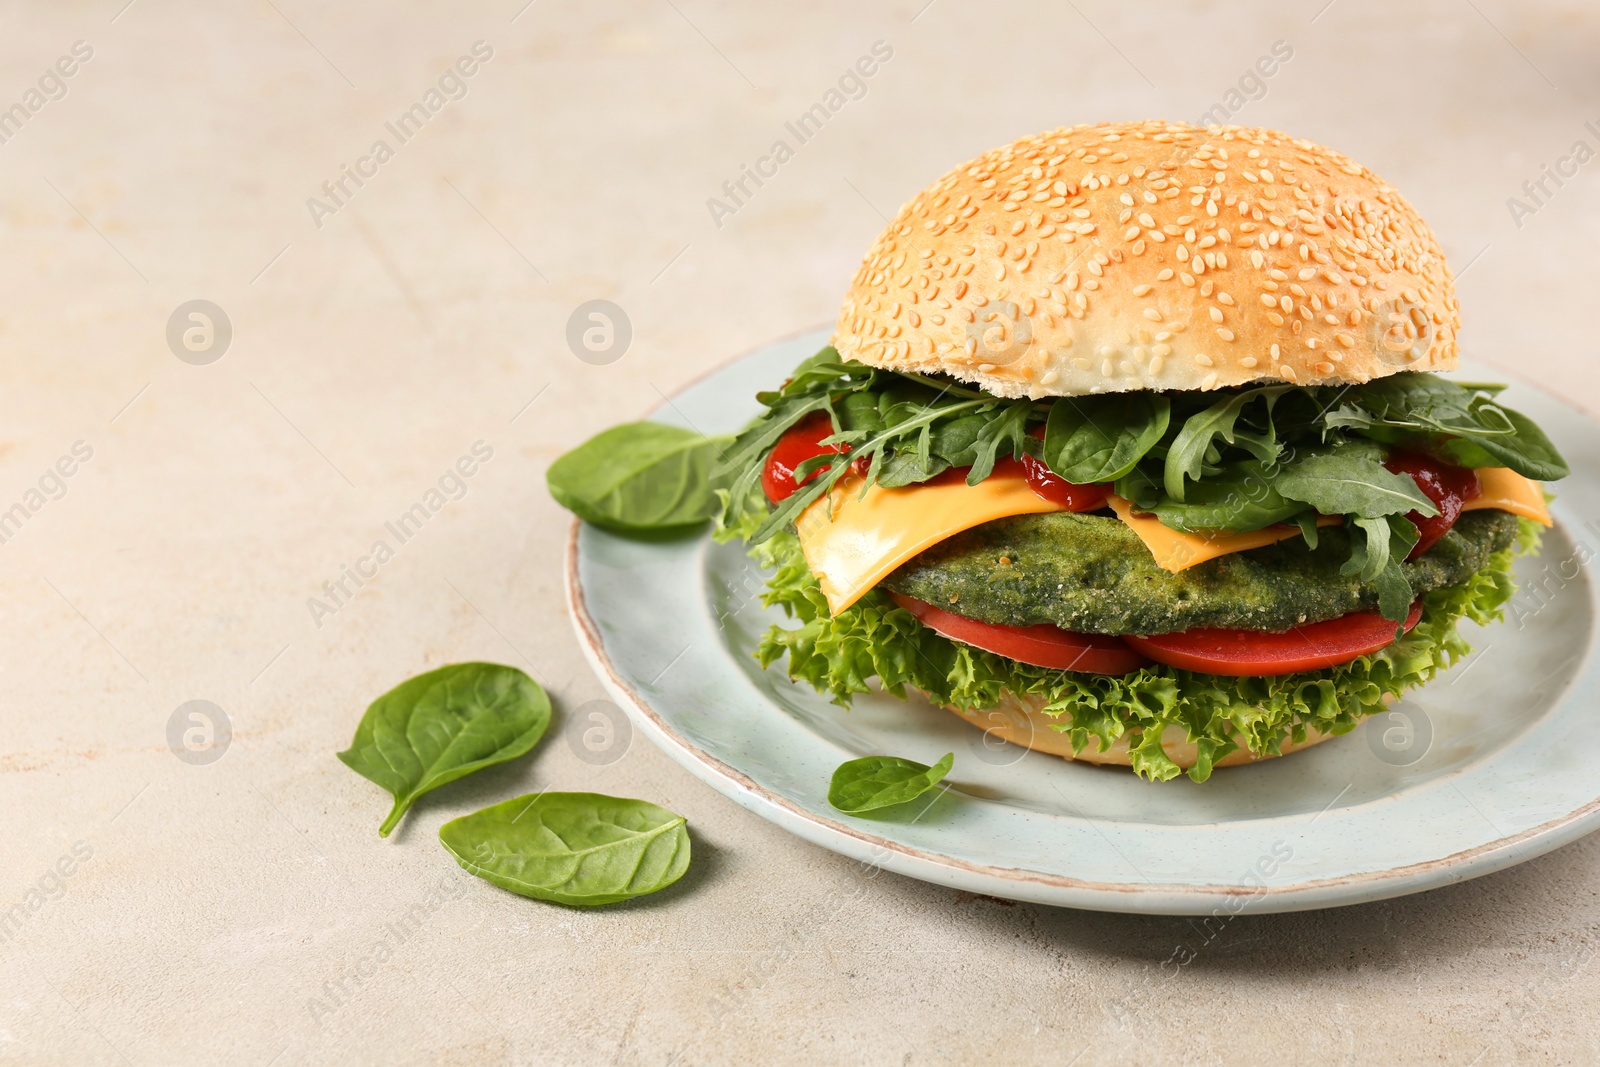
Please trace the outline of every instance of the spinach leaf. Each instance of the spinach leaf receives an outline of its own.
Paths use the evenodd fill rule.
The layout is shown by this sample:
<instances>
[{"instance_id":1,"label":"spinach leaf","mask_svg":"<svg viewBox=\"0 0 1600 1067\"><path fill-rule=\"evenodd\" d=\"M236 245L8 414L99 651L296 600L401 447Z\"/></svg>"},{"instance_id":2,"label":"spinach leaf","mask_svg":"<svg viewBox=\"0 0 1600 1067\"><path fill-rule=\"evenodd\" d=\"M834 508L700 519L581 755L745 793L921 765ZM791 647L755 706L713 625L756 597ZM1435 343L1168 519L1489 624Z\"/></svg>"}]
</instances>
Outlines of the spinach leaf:
<instances>
[{"instance_id":1,"label":"spinach leaf","mask_svg":"<svg viewBox=\"0 0 1600 1067\"><path fill-rule=\"evenodd\" d=\"M1166 433L1170 417L1170 402L1166 396L1145 391L1060 399L1053 405L1047 420L1043 459L1056 474L1075 485L1115 481L1130 473L1135 466Z\"/></svg>"},{"instance_id":2,"label":"spinach leaf","mask_svg":"<svg viewBox=\"0 0 1600 1067\"><path fill-rule=\"evenodd\" d=\"M543 793L514 798L448 822L440 828L441 843L465 870L507 890L528 897L569 905L590 906L614 903L655 892L677 881L690 866L691 844L684 817L645 801L586 793Z\"/></svg>"},{"instance_id":3,"label":"spinach leaf","mask_svg":"<svg viewBox=\"0 0 1600 1067\"><path fill-rule=\"evenodd\" d=\"M952 466L951 462L931 453L924 454L914 451L901 451L882 463L876 477L876 484L888 488L895 488L926 481Z\"/></svg>"},{"instance_id":4,"label":"spinach leaf","mask_svg":"<svg viewBox=\"0 0 1600 1067\"><path fill-rule=\"evenodd\" d=\"M730 443L732 438L708 438L689 430L648 421L614 426L558 458L547 471L547 485L554 499L584 520L621 535L652 540L682 536L696 531L714 513L717 504L712 473L719 451Z\"/></svg>"},{"instance_id":5,"label":"spinach leaf","mask_svg":"<svg viewBox=\"0 0 1600 1067\"><path fill-rule=\"evenodd\" d=\"M1416 511L1424 516L1438 515L1438 509L1409 476L1389 471L1367 449L1345 448L1325 453L1308 455L1287 465L1273 482L1273 488L1285 498L1304 502L1323 514L1359 516L1369 518Z\"/></svg>"},{"instance_id":6,"label":"spinach leaf","mask_svg":"<svg viewBox=\"0 0 1600 1067\"><path fill-rule=\"evenodd\" d=\"M968 466L976 462L978 439L989 419L982 414L972 414L945 420L930 427L929 446L932 453L952 466Z\"/></svg>"},{"instance_id":7,"label":"spinach leaf","mask_svg":"<svg viewBox=\"0 0 1600 1067\"><path fill-rule=\"evenodd\" d=\"M1338 393L1339 406L1327 412L1322 421L1327 429L1352 431L1378 440L1410 444L1465 466L1506 466L1527 477L1542 480L1556 480L1569 474L1567 463L1539 427L1527 417L1496 402L1494 396L1504 387L1472 383L1459 383L1428 373L1401 373Z\"/></svg>"},{"instance_id":8,"label":"spinach leaf","mask_svg":"<svg viewBox=\"0 0 1600 1067\"><path fill-rule=\"evenodd\" d=\"M445 666L405 681L374 701L365 712L349 749L336 754L347 766L390 792L395 798L392 810L378 830L386 838L418 797L474 771L524 755L540 740L550 722L550 701L542 688L518 668L475 662Z\"/></svg>"},{"instance_id":9,"label":"spinach leaf","mask_svg":"<svg viewBox=\"0 0 1600 1067\"><path fill-rule=\"evenodd\" d=\"M1515 431L1511 436L1484 435L1460 437L1444 442L1439 450L1443 456L1463 465L1478 466L1505 466L1526 477L1541 481L1560 480L1570 473L1567 463L1541 428L1526 416L1509 408L1498 407L1500 412ZM1477 460L1469 463L1455 456L1461 455L1470 460L1479 453L1486 454L1490 461Z\"/></svg>"},{"instance_id":10,"label":"spinach leaf","mask_svg":"<svg viewBox=\"0 0 1600 1067\"><path fill-rule=\"evenodd\" d=\"M1167 494L1174 500L1183 501L1187 481L1201 479L1207 461L1216 462L1217 440L1243 448L1260 461L1270 461L1276 457L1278 450L1271 414L1273 401L1294 386L1282 385L1251 388L1225 398L1185 420L1166 455L1164 471L1164 484ZM1248 407L1257 400L1263 401L1266 410L1257 425L1243 418Z\"/></svg>"},{"instance_id":11,"label":"spinach leaf","mask_svg":"<svg viewBox=\"0 0 1600 1067\"><path fill-rule=\"evenodd\" d=\"M1159 479L1159 471L1151 472L1149 464L1141 464L1115 482L1113 487L1116 494L1132 502L1136 510L1142 512L1152 512L1161 504L1167 501Z\"/></svg>"},{"instance_id":12,"label":"spinach leaf","mask_svg":"<svg viewBox=\"0 0 1600 1067\"><path fill-rule=\"evenodd\" d=\"M954 753L948 753L932 767L897 757L873 756L847 761L836 769L831 779L828 797L830 805L841 811L853 814L905 803L918 797L936 786L953 767Z\"/></svg>"},{"instance_id":13,"label":"spinach leaf","mask_svg":"<svg viewBox=\"0 0 1600 1067\"><path fill-rule=\"evenodd\" d=\"M1188 488L1184 502L1162 499L1150 509L1164 526L1181 531L1199 533L1221 530L1242 532L1257 530L1308 511L1305 501L1287 498L1279 492L1276 481L1282 469L1280 465L1248 459L1227 467Z\"/></svg>"}]
</instances>

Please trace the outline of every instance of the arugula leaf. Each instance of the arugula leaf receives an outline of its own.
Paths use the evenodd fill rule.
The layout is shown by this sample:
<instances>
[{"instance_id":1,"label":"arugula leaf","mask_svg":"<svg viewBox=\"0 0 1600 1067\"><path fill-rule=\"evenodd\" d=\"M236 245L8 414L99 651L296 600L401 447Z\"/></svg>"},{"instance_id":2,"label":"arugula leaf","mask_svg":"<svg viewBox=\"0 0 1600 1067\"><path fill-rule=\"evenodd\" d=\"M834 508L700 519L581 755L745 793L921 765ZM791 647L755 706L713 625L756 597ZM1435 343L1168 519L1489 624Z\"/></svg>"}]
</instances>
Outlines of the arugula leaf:
<instances>
[{"instance_id":1,"label":"arugula leaf","mask_svg":"<svg viewBox=\"0 0 1600 1067\"><path fill-rule=\"evenodd\" d=\"M1415 511L1426 517L1438 515L1438 509L1410 476L1389 471L1371 452L1364 449L1346 448L1327 453L1307 455L1285 466L1272 483L1272 487L1285 498L1304 502L1325 515L1353 515L1371 518Z\"/></svg>"},{"instance_id":2,"label":"arugula leaf","mask_svg":"<svg viewBox=\"0 0 1600 1067\"><path fill-rule=\"evenodd\" d=\"M1177 501L1184 500L1186 481L1200 479L1208 458L1215 462L1216 441L1241 447L1259 460L1270 461L1279 453L1271 420L1271 409L1275 399L1294 387L1287 384L1248 389L1223 399L1185 420L1167 452L1164 467L1164 487L1169 497ZM1263 421L1253 430L1248 421L1240 425L1247 408L1258 399L1266 406Z\"/></svg>"},{"instance_id":3,"label":"arugula leaf","mask_svg":"<svg viewBox=\"0 0 1600 1067\"><path fill-rule=\"evenodd\" d=\"M1128 475L1167 432L1172 406L1165 395L1142 391L1086 397L1064 397L1054 402L1047 420L1043 459L1056 474L1075 485L1111 482Z\"/></svg>"},{"instance_id":4,"label":"arugula leaf","mask_svg":"<svg viewBox=\"0 0 1600 1067\"><path fill-rule=\"evenodd\" d=\"M677 881L690 866L691 844L684 817L646 801L593 794L544 792L511 799L445 823L440 830L440 842L465 870L509 891L532 898L569 905L586 906L610 904L653 893Z\"/></svg>"},{"instance_id":5,"label":"arugula leaf","mask_svg":"<svg viewBox=\"0 0 1600 1067\"><path fill-rule=\"evenodd\" d=\"M862 491L874 483L893 488L926 480L954 466L972 466L974 478L988 475L1001 455L1017 456L1033 446L1026 431L1043 405L1033 401L1007 401L938 377L879 370L841 361L831 346L803 363L780 389L756 394L768 409L737 436L714 473L723 478L719 527L742 526L747 518L758 514L762 524L751 537L760 544L798 518L800 513L829 493L860 458L868 463ZM765 458L784 432L807 416L819 411L828 413L837 431L825 441L849 445L848 455L830 453L803 469L817 476L769 511L757 485Z\"/></svg>"},{"instance_id":6,"label":"arugula leaf","mask_svg":"<svg viewBox=\"0 0 1600 1067\"><path fill-rule=\"evenodd\" d=\"M546 475L548 489L556 501L590 523L625 536L651 540L673 538L696 532L717 510L712 472L719 450L732 442L731 438L707 438L691 430L649 422L637 422L612 427L555 460Z\"/></svg>"},{"instance_id":7,"label":"arugula leaf","mask_svg":"<svg viewBox=\"0 0 1600 1067\"><path fill-rule=\"evenodd\" d=\"M973 444L974 457L967 480L967 485L976 485L991 474L1002 449L1009 458L1020 458L1025 448L1028 419L1033 406L1031 401L1015 401L1003 405L995 416L986 421L979 431Z\"/></svg>"},{"instance_id":8,"label":"arugula leaf","mask_svg":"<svg viewBox=\"0 0 1600 1067\"><path fill-rule=\"evenodd\" d=\"M884 430L856 446L851 454L832 457L824 471L801 489L779 503L752 536L751 541L759 544L795 520L801 512L830 491L851 467L855 456L872 456L875 467L879 464L876 455L886 444L958 412L978 408L991 412L997 405L995 401L969 400L942 406L935 406Z\"/></svg>"},{"instance_id":9,"label":"arugula leaf","mask_svg":"<svg viewBox=\"0 0 1600 1067\"><path fill-rule=\"evenodd\" d=\"M1346 520L1352 531L1352 556L1341 568L1342 574L1356 574L1364 581L1372 581L1378 588L1380 614L1387 619L1404 622L1414 595L1401 564L1419 538L1418 528L1402 514L1368 517L1352 516ZM1353 536L1358 529L1365 537Z\"/></svg>"},{"instance_id":10,"label":"arugula leaf","mask_svg":"<svg viewBox=\"0 0 1600 1067\"><path fill-rule=\"evenodd\" d=\"M1293 520L1299 526L1303 538L1307 546L1313 550L1317 547L1319 539L1319 530L1316 513L1308 509L1294 516Z\"/></svg>"},{"instance_id":11,"label":"arugula leaf","mask_svg":"<svg viewBox=\"0 0 1600 1067\"><path fill-rule=\"evenodd\" d=\"M1352 517L1346 521L1352 529L1352 555L1340 568L1340 574L1357 576L1364 581L1372 581L1389 566L1391 541L1389 524L1384 517ZM1357 529L1366 536L1354 536Z\"/></svg>"},{"instance_id":12,"label":"arugula leaf","mask_svg":"<svg viewBox=\"0 0 1600 1067\"><path fill-rule=\"evenodd\" d=\"M954 753L948 753L931 767L914 761L888 756L870 756L848 761L840 765L832 775L828 797L830 804L838 810L851 814L902 804L917 798L936 786L953 767Z\"/></svg>"},{"instance_id":13,"label":"arugula leaf","mask_svg":"<svg viewBox=\"0 0 1600 1067\"><path fill-rule=\"evenodd\" d=\"M407 680L375 700L365 712L349 748L336 754L348 767L394 794L394 806L378 830L386 838L417 798L441 786L480 769L521 756L533 748L548 727L551 714L550 701L542 688L518 668L474 661L442 667Z\"/></svg>"}]
</instances>

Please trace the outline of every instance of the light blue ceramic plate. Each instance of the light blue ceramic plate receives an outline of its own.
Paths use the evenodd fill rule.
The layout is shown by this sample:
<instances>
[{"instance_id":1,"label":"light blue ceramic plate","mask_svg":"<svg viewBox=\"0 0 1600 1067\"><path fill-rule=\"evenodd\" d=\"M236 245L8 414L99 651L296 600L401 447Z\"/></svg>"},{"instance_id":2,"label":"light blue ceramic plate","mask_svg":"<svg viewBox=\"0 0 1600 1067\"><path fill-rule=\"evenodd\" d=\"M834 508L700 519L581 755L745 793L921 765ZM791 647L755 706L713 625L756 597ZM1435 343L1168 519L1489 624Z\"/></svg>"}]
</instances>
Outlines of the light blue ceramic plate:
<instances>
[{"instance_id":1,"label":"light blue ceramic plate","mask_svg":"<svg viewBox=\"0 0 1600 1067\"><path fill-rule=\"evenodd\" d=\"M1594 651L1595 587L1585 564L1600 536L1600 424L1540 392L1514 384L1506 398L1545 426L1577 470L1563 483L1543 555L1518 567L1522 590L1505 622L1469 633L1475 655L1354 733L1278 760L1217 771L1207 784L1142 782L1126 770L1069 762L1006 745L927 703L873 695L846 712L750 656L758 636L779 614L759 605L762 576L736 545L715 545L706 537L665 545L632 542L577 524L568 555L568 592L578 633L593 667L638 728L697 776L745 807L819 845L915 878L1000 897L1108 911L1197 914L1298 910L1362 902L1425 890L1508 867L1566 844L1600 825L1600 710ZM753 393L776 385L828 336L821 330L767 347L693 384L655 416L711 434L736 431L758 410ZM930 806L874 819L844 816L826 803L830 774L841 761L868 754L892 754L931 763L948 750L957 754L949 790ZM1464 372L1478 381L1505 377L1480 365Z\"/></svg>"}]
</instances>

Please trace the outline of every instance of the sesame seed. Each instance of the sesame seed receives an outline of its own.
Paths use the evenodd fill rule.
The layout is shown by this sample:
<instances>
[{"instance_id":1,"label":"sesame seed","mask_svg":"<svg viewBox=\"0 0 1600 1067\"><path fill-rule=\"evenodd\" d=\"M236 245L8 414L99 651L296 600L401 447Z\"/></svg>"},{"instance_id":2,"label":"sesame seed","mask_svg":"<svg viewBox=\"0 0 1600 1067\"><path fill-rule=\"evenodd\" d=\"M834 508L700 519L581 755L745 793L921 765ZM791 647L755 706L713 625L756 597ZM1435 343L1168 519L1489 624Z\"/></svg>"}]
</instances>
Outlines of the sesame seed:
<instances>
[{"instance_id":1,"label":"sesame seed","mask_svg":"<svg viewBox=\"0 0 1600 1067\"><path fill-rule=\"evenodd\" d=\"M1153 286L1146 284L1141 284L1132 290L1133 295L1137 297L1142 297L1147 295L1152 291Z\"/></svg>"}]
</instances>

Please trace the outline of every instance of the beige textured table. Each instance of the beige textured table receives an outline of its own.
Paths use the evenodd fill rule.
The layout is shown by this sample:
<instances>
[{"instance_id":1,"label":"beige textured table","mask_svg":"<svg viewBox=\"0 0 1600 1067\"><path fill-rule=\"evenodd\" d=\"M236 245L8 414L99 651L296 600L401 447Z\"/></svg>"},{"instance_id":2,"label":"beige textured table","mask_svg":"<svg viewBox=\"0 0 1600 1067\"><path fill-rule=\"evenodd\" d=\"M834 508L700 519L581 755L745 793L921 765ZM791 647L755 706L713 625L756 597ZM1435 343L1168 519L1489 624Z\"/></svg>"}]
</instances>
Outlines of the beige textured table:
<instances>
[{"instance_id":1,"label":"beige textured table","mask_svg":"<svg viewBox=\"0 0 1600 1067\"><path fill-rule=\"evenodd\" d=\"M1211 940L1196 922L1012 906L886 875L865 883L850 862L784 834L700 784L643 741L601 767L580 761L561 722L534 756L434 794L388 842L375 836L387 798L335 761L368 700L412 672L472 657L523 665L569 710L602 695L571 635L560 587L567 518L542 489L550 458L605 425L643 414L688 380L758 344L829 319L860 254L897 204L952 164L1023 133L1082 120L1202 116L1282 127L1342 148L1401 186L1431 221L1459 271L1468 352L1544 376L1579 403L1600 406L1594 334L1600 11L1580 3L1301 1L1253 5L862 3L749 6L685 1L321 5L295 0L187 7L156 0L6 5L0 44L0 583L0 1061L23 1063L571 1062L1509 1063L1599 1061L1600 844L1591 838L1514 870L1422 896L1322 913L1241 917ZM679 886L644 903L580 913L513 897L463 874L435 842L440 822L490 802L545 786L648 797L688 816L696 864ZM585 363L567 346L568 316L593 298L625 308L633 338L619 360ZM493 456L435 499L428 492L479 441ZM190 300L211 300L232 324L188 318ZM421 501L425 515L400 539L386 528Z\"/></svg>"}]
</instances>

